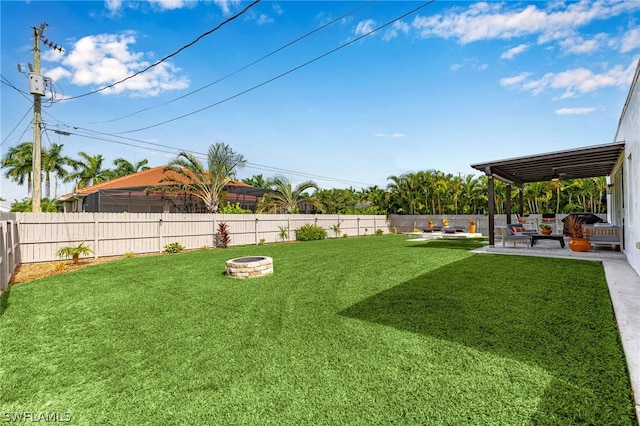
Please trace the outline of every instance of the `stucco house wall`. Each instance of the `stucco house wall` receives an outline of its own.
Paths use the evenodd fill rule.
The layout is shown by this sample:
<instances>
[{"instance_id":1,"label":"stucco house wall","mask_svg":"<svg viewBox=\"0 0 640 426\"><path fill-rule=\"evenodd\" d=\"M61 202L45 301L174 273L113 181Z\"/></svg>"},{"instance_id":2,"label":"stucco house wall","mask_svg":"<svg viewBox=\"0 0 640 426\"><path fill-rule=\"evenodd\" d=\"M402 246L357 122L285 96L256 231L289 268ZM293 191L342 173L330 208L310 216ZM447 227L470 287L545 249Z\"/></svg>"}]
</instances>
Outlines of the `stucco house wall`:
<instances>
[{"instance_id":1,"label":"stucco house wall","mask_svg":"<svg viewBox=\"0 0 640 426\"><path fill-rule=\"evenodd\" d=\"M614 187L614 191L623 192L624 208L621 213L624 221L625 253L629 263L640 276L640 80L640 60L639 60L627 99L622 112L614 141L618 142L625 141L624 159L618 163L618 170L614 174L621 172L623 177L622 188ZM613 208L621 208L621 205Z\"/></svg>"}]
</instances>

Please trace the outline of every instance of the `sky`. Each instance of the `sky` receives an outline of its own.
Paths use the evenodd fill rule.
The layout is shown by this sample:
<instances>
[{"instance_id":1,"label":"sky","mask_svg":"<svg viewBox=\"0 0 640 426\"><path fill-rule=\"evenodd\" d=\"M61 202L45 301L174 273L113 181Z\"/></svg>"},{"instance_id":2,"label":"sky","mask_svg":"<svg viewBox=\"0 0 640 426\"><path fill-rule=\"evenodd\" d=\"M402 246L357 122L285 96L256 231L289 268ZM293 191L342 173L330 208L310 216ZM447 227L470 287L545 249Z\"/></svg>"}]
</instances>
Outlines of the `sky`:
<instances>
[{"instance_id":1,"label":"sky","mask_svg":"<svg viewBox=\"0 0 640 426\"><path fill-rule=\"evenodd\" d=\"M216 0L4 1L0 1L1 71L1 155L21 142L33 140L33 96L29 95L28 63L34 63L33 31L46 21L40 43L42 72L48 84L43 103L43 148L63 143L63 154L78 159L78 152L103 155L105 168L112 168L115 158L124 158L133 163L147 158L150 166L165 165L185 149L204 158L209 145L223 141L248 160L247 166L238 171L238 178L283 175L295 183L313 179L321 188L387 186L389 176L429 169L463 175L477 175L471 164L613 142L618 123L640 55L640 1L519 2L409 1L257 1ZM3 170L0 196L10 201L27 197L27 189L5 179ZM51 190L58 196L72 191L73 184L60 182Z\"/></svg>"}]
</instances>

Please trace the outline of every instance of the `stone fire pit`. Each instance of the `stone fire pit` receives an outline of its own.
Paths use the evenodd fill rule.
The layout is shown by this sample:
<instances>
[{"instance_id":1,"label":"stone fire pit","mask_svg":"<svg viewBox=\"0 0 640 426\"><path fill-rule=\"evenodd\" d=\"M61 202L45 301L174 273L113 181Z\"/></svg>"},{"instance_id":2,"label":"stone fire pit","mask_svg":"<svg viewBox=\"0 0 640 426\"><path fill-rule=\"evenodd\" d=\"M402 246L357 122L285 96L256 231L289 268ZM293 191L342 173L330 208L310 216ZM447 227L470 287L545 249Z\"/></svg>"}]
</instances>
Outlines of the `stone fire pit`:
<instances>
[{"instance_id":1,"label":"stone fire pit","mask_svg":"<svg viewBox=\"0 0 640 426\"><path fill-rule=\"evenodd\" d=\"M226 262L226 274L231 277L238 278L251 278L264 276L273 273L273 258L262 256L252 256L250 257L245 257L233 259Z\"/></svg>"}]
</instances>

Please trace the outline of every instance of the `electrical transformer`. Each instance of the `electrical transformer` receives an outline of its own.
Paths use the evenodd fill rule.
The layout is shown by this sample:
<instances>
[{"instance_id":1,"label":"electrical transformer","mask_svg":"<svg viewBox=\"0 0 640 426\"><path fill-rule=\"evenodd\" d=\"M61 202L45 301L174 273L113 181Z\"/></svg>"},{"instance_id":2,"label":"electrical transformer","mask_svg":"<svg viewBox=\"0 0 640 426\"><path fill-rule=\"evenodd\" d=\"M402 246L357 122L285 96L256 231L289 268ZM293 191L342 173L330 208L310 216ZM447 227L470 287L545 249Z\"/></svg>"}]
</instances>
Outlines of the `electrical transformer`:
<instances>
[{"instance_id":1,"label":"electrical transformer","mask_svg":"<svg viewBox=\"0 0 640 426\"><path fill-rule=\"evenodd\" d=\"M32 95L38 95L45 96L45 80L43 75L35 73L29 73L29 90Z\"/></svg>"}]
</instances>

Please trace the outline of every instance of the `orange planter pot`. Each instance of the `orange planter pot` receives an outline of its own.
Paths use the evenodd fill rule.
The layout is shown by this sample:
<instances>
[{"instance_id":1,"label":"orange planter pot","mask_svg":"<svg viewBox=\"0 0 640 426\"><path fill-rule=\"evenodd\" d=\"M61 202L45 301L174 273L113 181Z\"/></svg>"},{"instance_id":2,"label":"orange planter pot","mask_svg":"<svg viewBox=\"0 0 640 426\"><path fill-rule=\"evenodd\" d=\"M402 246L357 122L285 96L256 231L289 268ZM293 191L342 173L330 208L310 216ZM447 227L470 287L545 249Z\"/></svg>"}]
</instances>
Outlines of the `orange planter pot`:
<instances>
[{"instance_id":1,"label":"orange planter pot","mask_svg":"<svg viewBox=\"0 0 640 426\"><path fill-rule=\"evenodd\" d=\"M551 235L552 233L552 229L544 228L542 228L540 232L542 233L540 234L547 235Z\"/></svg>"},{"instance_id":2,"label":"orange planter pot","mask_svg":"<svg viewBox=\"0 0 640 426\"><path fill-rule=\"evenodd\" d=\"M476 226L475 224L473 225L469 225L469 233L475 233L476 231Z\"/></svg>"},{"instance_id":3,"label":"orange planter pot","mask_svg":"<svg viewBox=\"0 0 640 426\"><path fill-rule=\"evenodd\" d=\"M591 247L591 245L588 239L584 238L573 238L568 242L569 247L572 251L581 252L586 252L590 251Z\"/></svg>"}]
</instances>

